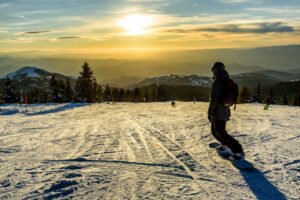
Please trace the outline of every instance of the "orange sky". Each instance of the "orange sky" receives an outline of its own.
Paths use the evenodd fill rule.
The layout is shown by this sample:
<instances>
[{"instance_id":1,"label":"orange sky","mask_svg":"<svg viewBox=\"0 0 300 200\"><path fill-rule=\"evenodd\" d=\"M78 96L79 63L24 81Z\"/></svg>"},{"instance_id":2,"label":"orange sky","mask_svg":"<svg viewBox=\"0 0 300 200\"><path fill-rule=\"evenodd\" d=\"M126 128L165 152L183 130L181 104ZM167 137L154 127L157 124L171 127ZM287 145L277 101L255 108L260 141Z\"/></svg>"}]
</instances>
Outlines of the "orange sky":
<instances>
[{"instance_id":1,"label":"orange sky","mask_svg":"<svg viewBox=\"0 0 300 200\"><path fill-rule=\"evenodd\" d=\"M44 55L50 55L75 54L79 56L92 56L99 54L120 54L130 52L148 53L152 51L167 50L190 49L230 48L237 47L241 48L278 45L296 44L300 42L299 26L300 3L291 0L279 1L260 0L255 2L246 0L214 0L210 1L194 0L185 1L181 0L176 1L156 0L129 0L103 1L88 0L83 2L78 0L66 1L51 0L47 1L29 0L30 1L2 0L0 4L0 52L21 52L25 51L38 53Z\"/></svg>"}]
</instances>

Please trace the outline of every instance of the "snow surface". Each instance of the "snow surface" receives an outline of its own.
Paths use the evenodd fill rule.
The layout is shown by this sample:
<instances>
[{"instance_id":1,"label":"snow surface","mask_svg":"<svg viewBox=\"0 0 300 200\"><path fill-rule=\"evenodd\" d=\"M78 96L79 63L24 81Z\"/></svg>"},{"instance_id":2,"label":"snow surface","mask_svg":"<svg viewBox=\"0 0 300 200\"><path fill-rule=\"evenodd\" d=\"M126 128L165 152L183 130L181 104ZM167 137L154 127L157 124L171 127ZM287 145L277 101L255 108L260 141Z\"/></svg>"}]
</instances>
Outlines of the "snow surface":
<instances>
[{"instance_id":1,"label":"snow surface","mask_svg":"<svg viewBox=\"0 0 300 200\"><path fill-rule=\"evenodd\" d=\"M228 131L238 139L244 147L247 159L255 165L256 170L250 171L240 171L227 161L219 157L214 149L209 148L209 143L215 141L210 134L210 125L207 120L207 103L189 103L177 102L177 109L172 109L169 103L155 103L133 104L129 103L111 104L75 104L23 105L0 105L0 199L48 199L59 198L92 199L227 199L299 199L300 195L300 119L300 108L284 106L273 106L267 111L263 111L263 105L255 104L238 105L237 111L232 111L232 119L228 124Z\"/></svg>"}]
</instances>

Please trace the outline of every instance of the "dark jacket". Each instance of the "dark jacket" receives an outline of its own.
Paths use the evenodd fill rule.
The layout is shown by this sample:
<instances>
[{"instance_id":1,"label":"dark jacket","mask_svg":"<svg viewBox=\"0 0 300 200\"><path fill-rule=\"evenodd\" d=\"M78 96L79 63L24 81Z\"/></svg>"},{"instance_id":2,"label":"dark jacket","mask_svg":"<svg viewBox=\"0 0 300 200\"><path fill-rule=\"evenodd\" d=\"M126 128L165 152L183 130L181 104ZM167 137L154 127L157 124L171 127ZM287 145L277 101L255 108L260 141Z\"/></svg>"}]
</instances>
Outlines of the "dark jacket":
<instances>
[{"instance_id":1,"label":"dark jacket","mask_svg":"<svg viewBox=\"0 0 300 200\"><path fill-rule=\"evenodd\" d=\"M213 119L217 120L221 120L228 121L230 117L230 110L229 108L224 106L221 101L221 96L223 93L223 89L224 79L229 78L228 72L224 70L218 72L212 85L210 97L210 101L209 105L208 114L212 116Z\"/></svg>"}]
</instances>

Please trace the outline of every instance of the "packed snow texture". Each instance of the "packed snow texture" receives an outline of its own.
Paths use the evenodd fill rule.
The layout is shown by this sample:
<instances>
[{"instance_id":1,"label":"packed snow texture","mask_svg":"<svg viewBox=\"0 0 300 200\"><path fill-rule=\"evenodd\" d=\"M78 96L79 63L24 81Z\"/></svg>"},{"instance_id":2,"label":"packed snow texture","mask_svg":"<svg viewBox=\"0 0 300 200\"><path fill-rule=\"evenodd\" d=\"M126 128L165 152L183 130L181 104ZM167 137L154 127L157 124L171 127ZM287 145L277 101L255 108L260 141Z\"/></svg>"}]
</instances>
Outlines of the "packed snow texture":
<instances>
[{"instance_id":1,"label":"packed snow texture","mask_svg":"<svg viewBox=\"0 0 300 200\"><path fill-rule=\"evenodd\" d=\"M224 199L300 199L300 119L300 108L284 106L273 106L267 111L263 111L263 105L257 104L238 105L237 111L232 111L232 118L228 125L228 130L243 146L248 160L254 164L257 169L250 171L240 171L229 162L218 156L214 149L209 148L209 144L215 141L210 132L210 125L207 119L207 103L189 103L177 102L177 108L173 109L169 103L153 103L133 104L129 103L105 104L61 104L39 105L0 105L0 199L48 199L65 198L88 199Z\"/></svg>"}]
</instances>

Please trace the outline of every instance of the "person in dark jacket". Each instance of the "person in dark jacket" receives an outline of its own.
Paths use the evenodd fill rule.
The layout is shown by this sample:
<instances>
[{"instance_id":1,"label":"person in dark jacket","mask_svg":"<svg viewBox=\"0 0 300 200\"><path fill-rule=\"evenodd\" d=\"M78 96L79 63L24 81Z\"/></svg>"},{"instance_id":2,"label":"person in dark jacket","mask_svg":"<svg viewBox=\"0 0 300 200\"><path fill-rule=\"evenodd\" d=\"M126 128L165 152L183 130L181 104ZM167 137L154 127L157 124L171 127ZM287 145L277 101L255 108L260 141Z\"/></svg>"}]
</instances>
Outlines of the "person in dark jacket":
<instances>
[{"instance_id":1,"label":"person in dark jacket","mask_svg":"<svg viewBox=\"0 0 300 200\"><path fill-rule=\"evenodd\" d=\"M229 74L225 69L225 65L221 62L217 62L213 64L211 71L212 70L214 77L214 81L212 85L210 96L210 100L208 112L208 119L211 123L211 131L214 137L221 143L223 148L228 147L232 152L235 159L242 159L245 155L241 145L240 145L238 141L228 134L226 130L226 123L230 118L230 108L224 106L221 99L224 92L225 92L223 87L224 83L224 80L229 78Z\"/></svg>"}]
</instances>

